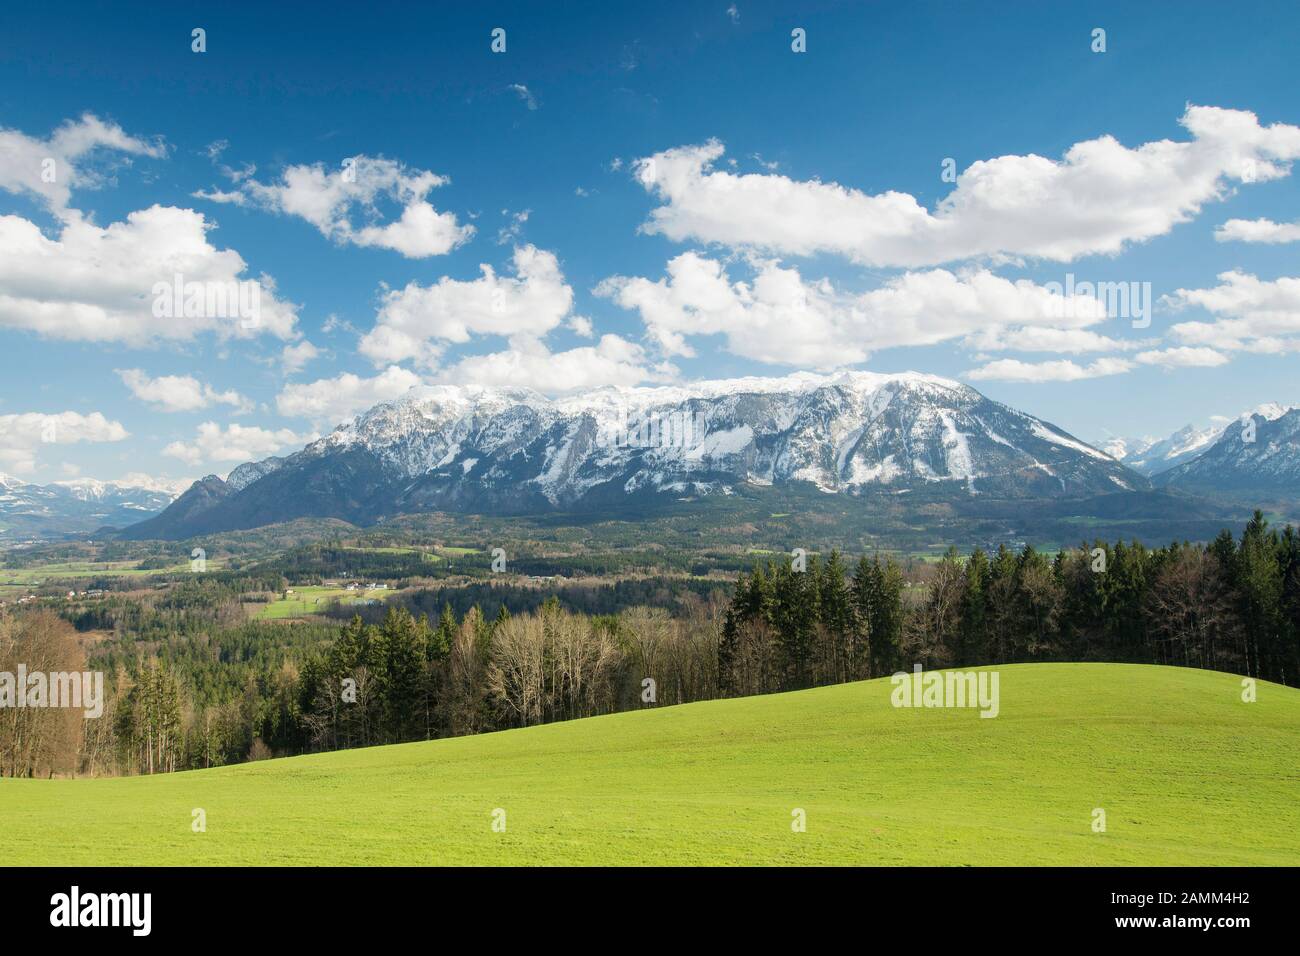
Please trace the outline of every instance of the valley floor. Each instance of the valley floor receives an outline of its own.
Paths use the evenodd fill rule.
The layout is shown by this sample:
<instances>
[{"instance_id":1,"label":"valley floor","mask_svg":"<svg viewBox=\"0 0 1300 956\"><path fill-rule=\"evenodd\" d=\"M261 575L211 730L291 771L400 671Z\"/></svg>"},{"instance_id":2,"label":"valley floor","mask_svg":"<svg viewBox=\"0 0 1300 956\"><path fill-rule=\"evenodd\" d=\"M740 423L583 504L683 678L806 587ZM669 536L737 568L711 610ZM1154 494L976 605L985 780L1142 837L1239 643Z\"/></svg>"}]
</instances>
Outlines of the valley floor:
<instances>
[{"instance_id":1,"label":"valley floor","mask_svg":"<svg viewBox=\"0 0 1300 956\"><path fill-rule=\"evenodd\" d=\"M1239 676L1186 669L1110 664L1031 664L1000 667L1000 715L982 720L977 709L904 709L891 707L889 679L789 693L620 714L472 737L315 755L153 777L89 780L0 780L0 827L9 865L455 864L1300 865L1300 690L1260 682L1256 703L1242 703ZM806 833L791 830L795 810L806 813ZM204 812L207 832L192 832L194 810ZM1096 810L1105 810L1106 832L1093 832Z\"/></svg>"}]
</instances>

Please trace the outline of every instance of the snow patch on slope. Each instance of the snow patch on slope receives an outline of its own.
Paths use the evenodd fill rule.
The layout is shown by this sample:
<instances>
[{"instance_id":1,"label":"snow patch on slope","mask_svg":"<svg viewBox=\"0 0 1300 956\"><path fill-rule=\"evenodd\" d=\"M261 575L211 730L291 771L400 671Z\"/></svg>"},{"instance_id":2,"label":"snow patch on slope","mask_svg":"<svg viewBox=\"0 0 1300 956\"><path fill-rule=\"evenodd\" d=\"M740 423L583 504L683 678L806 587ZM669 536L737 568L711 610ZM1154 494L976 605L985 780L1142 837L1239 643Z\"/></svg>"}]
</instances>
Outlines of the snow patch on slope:
<instances>
[{"instance_id":1,"label":"snow patch on slope","mask_svg":"<svg viewBox=\"0 0 1300 956\"><path fill-rule=\"evenodd\" d=\"M1041 422L1035 421L1031 429L1034 435L1054 444L1063 446L1098 459L1110 461L1110 457L1104 453L1083 443L1069 438L1044 426Z\"/></svg>"}]
</instances>

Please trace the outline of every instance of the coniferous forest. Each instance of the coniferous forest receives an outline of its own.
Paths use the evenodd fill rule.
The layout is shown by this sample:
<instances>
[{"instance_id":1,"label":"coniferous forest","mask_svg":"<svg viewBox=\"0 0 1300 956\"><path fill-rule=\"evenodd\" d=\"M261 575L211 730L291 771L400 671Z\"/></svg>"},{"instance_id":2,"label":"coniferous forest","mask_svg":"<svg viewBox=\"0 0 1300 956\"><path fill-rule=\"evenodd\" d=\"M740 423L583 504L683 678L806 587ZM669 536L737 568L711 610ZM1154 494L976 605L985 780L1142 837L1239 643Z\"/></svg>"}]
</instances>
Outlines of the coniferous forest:
<instances>
[{"instance_id":1,"label":"coniferous forest","mask_svg":"<svg viewBox=\"0 0 1300 956\"><path fill-rule=\"evenodd\" d=\"M0 775L158 773L310 752L479 733L631 709L782 691L879 677L920 664L926 669L1039 661L1095 661L1167 664L1228 671L1294 686L1300 673L1300 532L1270 527L1258 511L1238 539L1226 531L1207 545L1181 543L1153 549L1137 543L1094 543L1048 556L1031 548L947 553L931 565L905 567L883 553L849 559L835 551L798 560L770 558L739 575L731 591L695 587L660 593L661 605L638 604L592 614L567 605L557 593L514 614L504 600L490 618L475 603L459 615L448 600L433 617L395 601L370 624L358 616L338 625L325 618L286 626L247 621L230 607L239 585L229 579L185 583L153 603L108 602L88 619L85 611L20 610L0 615L0 672L23 660L29 669L105 671L104 717L85 721L65 710L0 710ZM124 637L86 646L78 634L88 627L118 627Z\"/></svg>"}]
</instances>

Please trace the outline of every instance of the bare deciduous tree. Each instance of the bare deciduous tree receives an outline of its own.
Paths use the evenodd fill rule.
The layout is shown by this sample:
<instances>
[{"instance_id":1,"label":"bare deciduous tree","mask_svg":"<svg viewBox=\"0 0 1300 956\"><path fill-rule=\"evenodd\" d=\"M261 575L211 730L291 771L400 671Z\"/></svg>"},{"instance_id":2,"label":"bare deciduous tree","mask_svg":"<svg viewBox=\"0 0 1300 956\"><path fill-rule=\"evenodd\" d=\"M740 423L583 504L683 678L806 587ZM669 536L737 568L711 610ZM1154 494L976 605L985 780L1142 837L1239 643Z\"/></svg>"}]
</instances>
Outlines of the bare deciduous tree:
<instances>
[{"instance_id":1,"label":"bare deciduous tree","mask_svg":"<svg viewBox=\"0 0 1300 956\"><path fill-rule=\"evenodd\" d=\"M518 615L501 622L494 636L491 661L488 670L488 686L490 694L505 718L511 723L525 726L542 722L545 691L545 642L543 622L540 615Z\"/></svg>"},{"instance_id":2,"label":"bare deciduous tree","mask_svg":"<svg viewBox=\"0 0 1300 956\"><path fill-rule=\"evenodd\" d=\"M50 706L24 707L8 706L0 709L0 776L30 777L76 772L85 716L83 709ZM80 673L85 670L85 657L72 626L48 611L17 615L0 614L0 671L13 676L13 694L28 695L28 687L16 686L20 665L26 674Z\"/></svg>"},{"instance_id":3,"label":"bare deciduous tree","mask_svg":"<svg viewBox=\"0 0 1300 956\"><path fill-rule=\"evenodd\" d=\"M1204 667L1222 654L1218 640L1231 622L1231 606L1216 558L1202 549L1184 546L1164 565L1147 594L1146 617L1164 662Z\"/></svg>"},{"instance_id":4,"label":"bare deciduous tree","mask_svg":"<svg viewBox=\"0 0 1300 956\"><path fill-rule=\"evenodd\" d=\"M448 654L446 687L443 697L446 727L453 736L478 733L484 727L484 690L487 683L488 657L489 648L481 646L484 627L481 614L475 606L466 616L460 625Z\"/></svg>"}]
</instances>

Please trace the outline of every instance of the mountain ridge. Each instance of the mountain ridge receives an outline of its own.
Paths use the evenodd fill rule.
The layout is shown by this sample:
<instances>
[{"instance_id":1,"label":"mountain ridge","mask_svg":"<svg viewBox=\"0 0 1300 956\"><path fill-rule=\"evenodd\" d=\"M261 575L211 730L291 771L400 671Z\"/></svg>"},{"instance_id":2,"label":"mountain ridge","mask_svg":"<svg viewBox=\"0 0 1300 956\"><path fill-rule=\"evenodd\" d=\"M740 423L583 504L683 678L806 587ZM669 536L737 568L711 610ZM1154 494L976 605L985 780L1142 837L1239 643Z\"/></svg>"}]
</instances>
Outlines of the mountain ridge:
<instances>
[{"instance_id":1,"label":"mountain ridge","mask_svg":"<svg viewBox=\"0 0 1300 956\"><path fill-rule=\"evenodd\" d=\"M1188 462L1204 453L1219 440L1232 424L1257 415L1272 422L1296 407L1274 402L1267 402L1229 418L1220 417L1215 424L1200 428L1190 423L1162 439L1146 437L1137 439L1114 439L1107 443L1107 451L1127 466L1150 478Z\"/></svg>"},{"instance_id":2,"label":"mountain ridge","mask_svg":"<svg viewBox=\"0 0 1300 956\"><path fill-rule=\"evenodd\" d=\"M160 516L124 531L125 537L176 537L259 526L304 517L332 517L368 525L390 515L426 511L524 513L617 508L626 502L735 493L736 486L804 483L828 495L941 487L961 496L1046 497L1148 488L1145 478L1052 424L991 400L966 384L923 373L844 372L707 381L684 386L597 389L586 394L552 399L522 387L424 385L393 401L378 404L292 455L239 465L225 482L213 475L197 483Z\"/></svg>"},{"instance_id":3,"label":"mountain ridge","mask_svg":"<svg viewBox=\"0 0 1300 956\"><path fill-rule=\"evenodd\" d=\"M1275 418L1268 417L1268 412L1283 406L1262 406L1266 411L1258 410L1225 428L1214 443L1198 456L1152 477L1158 486L1201 493L1210 492L1234 495L1282 494L1300 497L1300 407L1291 407Z\"/></svg>"},{"instance_id":4,"label":"mountain ridge","mask_svg":"<svg viewBox=\"0 0 1300 956\"><path fill-rule=\"evenodd\" d=\"M24 481L11 475L0 473L0 540L42 539L68 534L89 533L104 527L121 528L138 523L141 517L161 512L179 496L158 481L149 486L91 479L58 481L43 485Z\"/></svg>"}]
</instances>

